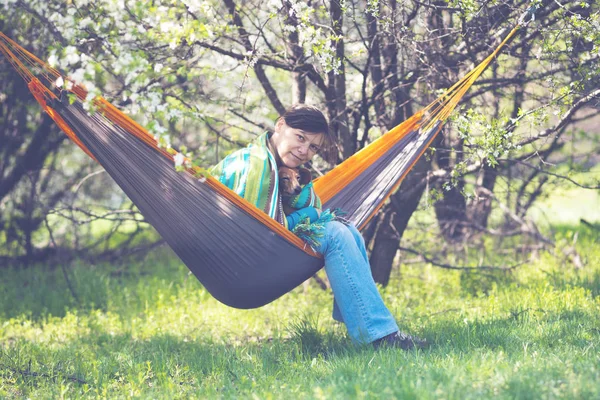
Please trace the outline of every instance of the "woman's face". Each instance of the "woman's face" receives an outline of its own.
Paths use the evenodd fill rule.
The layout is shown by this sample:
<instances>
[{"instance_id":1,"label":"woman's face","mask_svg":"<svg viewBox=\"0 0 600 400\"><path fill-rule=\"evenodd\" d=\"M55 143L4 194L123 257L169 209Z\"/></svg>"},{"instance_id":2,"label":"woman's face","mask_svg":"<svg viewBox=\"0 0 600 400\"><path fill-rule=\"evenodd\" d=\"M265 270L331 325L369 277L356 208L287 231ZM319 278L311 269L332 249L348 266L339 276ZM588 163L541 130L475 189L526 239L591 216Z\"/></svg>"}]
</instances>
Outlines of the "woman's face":
<instances>
[{"instance_id":1,"label":"woman's face","mask_svg":"<svg viewBox=\"0 0 600 400\"><path fill-rule=\"evenodd\" d=\"M324 135L320 133L313 133L304 131L300 129L292 128L287 125L283 119L279 119L275 127L275 131L270 139L272 145L275 150L278 166L282 165L291 168L296 168L312 159L313 156L319 152L324 140Z\"/></svg>"}]
</instances>

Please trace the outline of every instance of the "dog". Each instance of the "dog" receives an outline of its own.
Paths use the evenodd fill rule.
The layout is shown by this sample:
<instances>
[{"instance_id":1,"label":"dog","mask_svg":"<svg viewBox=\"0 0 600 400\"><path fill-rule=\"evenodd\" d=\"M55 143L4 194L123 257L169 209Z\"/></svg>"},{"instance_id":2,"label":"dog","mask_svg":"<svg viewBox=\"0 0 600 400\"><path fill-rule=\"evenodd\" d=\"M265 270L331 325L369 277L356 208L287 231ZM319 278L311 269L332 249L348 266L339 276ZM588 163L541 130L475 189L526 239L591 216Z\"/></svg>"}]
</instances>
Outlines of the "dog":
<instances>
[{"instance_id":1,"label":"dog","mask_svg":"<svg viewBox=\"0 0 600 400\"><path fill-rule=\"evenodd\" d=\"M278 169L280 192L282 196L284 211L286 215L294 211L294 209L288 204L289 199L299 194L302 190L303 186L311 182L312 178L310 171L308 169L300 167L296 168L291 168L283 166Z\"/></svg>"}]
</instances>

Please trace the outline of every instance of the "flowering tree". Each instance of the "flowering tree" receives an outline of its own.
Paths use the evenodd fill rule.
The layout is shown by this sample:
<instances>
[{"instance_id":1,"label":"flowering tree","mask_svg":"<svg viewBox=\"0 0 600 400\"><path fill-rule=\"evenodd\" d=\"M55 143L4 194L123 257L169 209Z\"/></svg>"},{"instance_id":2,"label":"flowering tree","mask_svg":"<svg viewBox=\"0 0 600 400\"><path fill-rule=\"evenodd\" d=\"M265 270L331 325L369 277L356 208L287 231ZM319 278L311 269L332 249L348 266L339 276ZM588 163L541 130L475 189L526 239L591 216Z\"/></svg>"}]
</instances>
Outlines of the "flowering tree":
<instances>
[{"instance_id":1,"label":"flowering tree","mask_svg":"<svg viewBox=\"0 0 600 400\"><path fill-rule=\"evenodd\" d=\"M209 166L256 135L272 128L273 121L292 103L305 102L321 105L339 142L339 159L344 159L423 107L491 52L530 3L526 2L455 0L426 2L366 0L303 1L287 0L252 1L170 0L72 0L68 2L53 0L4 0L4 20L34 19L54 41L48 46L48 62L65 71L71 78L86 85L92 97L101 93L152 131L161 145L198 149L192 156L202 165ZM521 235L551 244L527 218L527 212L543 191L562 180L550 165L568 159L593 165L596 161L587 150L566 146L566 136L578 131L576 139L598 151L597 138L581 124L598 117L600 37L598 4L578 1L541 0L535 22L527 26L464 98L462 107L429 152L416 166L364 234L374 250L371 261L376 279L386 284L393 259L410 218L420 205L433 204L437 220L435 228L448 244L464 246L489 235ZM490 227L490 213L498 208L507 218ZM402 247L423 256L423 246L414 243ZM330 167L318 160L311 165L318 174ZM17 39L25 34L14 28Z\"/></svg>"}]
</instances>

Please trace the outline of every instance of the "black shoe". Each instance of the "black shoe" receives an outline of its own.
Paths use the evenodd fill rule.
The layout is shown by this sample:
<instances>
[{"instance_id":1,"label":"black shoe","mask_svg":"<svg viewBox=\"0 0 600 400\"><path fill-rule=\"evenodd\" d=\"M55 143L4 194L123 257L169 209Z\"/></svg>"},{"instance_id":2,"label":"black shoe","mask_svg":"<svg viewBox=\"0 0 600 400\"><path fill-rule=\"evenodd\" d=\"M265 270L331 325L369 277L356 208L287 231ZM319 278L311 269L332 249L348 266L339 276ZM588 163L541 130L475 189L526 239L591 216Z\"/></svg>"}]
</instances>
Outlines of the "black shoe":
<instances>
[{"instance_id":1,"label":"black shoe","mask_svg":"<svg viewBox=\"0 0 600 400\"><path fill-rule=\"evenodd\" d=\"M373 346L377 349L381 347L395 347L400 348L404 350L421 349L428 347L428 342L424 339L409 335L399 331L397 331L374 341Z\"/></svg>"}]
</instances>

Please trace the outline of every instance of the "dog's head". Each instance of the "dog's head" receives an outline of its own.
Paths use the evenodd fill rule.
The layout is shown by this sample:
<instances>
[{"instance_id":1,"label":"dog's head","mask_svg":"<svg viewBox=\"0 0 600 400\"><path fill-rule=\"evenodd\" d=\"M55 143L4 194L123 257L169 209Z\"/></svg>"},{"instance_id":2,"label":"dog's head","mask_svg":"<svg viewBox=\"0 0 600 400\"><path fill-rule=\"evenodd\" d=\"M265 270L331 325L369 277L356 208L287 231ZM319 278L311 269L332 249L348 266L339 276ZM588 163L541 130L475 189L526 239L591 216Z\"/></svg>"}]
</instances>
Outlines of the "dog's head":
<instances>
[{"instance_id":1,"label":"dog's head","mask_svg":"<svg viewBox=\"0 0 600 400\"><path fill-rule=\"evenodd\" d=\"M302 187L312 181L310 170L303 168L296 168L280 167L278 171L279 174L280 190L284 197L289 197L297 195L302 191Z\"/></svg>"}]
</instances>

